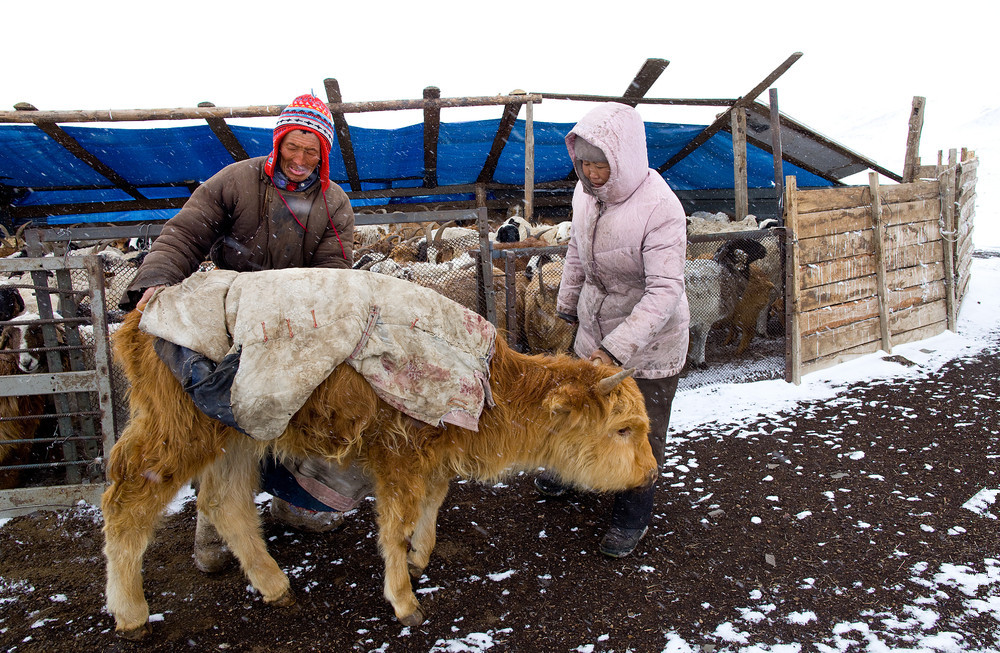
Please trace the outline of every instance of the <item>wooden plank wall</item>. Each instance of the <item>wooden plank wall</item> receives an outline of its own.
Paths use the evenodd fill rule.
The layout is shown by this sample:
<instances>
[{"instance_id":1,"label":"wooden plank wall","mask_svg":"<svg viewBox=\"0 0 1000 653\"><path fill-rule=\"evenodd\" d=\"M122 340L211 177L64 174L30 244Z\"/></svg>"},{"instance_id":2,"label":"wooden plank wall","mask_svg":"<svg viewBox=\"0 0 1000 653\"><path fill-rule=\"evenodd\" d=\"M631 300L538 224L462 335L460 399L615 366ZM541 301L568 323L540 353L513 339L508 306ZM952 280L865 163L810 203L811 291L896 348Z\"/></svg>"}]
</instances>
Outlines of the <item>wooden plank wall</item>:
<instances>
[{"instance_id":1,"label":"wooden plank wall","mask_svg":"<svg viewBox=\"0 0 1000 653\"><path fill-rule=\"evenodd\" d=\"M873 174L872 186L798 190L791 176L786 186L786 219L792 246L788 301L793 310L789 380L798 382L801 375L882 349L891 353L892 346L931 337L947 329L945 246L942 236L942 198L939 180L880 186ZM966 281L971 250L967 236L971 229L972 211L959 209L965 221L958 228L954 269L959 280ZM962 193L966 203L974 200L975 166L968 164Z\"/></svg>"},{"instance_id":2,"label":"wooden plank wall","mask_svg":"<svg viewBox=\"0 0 1000 653\"><path fill-rule=\"evenodd\" d=\"M977 172L979 161L974 152L963 150L961 160L958 164L956 190L956 232L954 237L955 249L956 296L959 306L966 293L970 276L969 269L971 265L973 247L972 236L975 212Z\"/></svg>"}]
</instances>

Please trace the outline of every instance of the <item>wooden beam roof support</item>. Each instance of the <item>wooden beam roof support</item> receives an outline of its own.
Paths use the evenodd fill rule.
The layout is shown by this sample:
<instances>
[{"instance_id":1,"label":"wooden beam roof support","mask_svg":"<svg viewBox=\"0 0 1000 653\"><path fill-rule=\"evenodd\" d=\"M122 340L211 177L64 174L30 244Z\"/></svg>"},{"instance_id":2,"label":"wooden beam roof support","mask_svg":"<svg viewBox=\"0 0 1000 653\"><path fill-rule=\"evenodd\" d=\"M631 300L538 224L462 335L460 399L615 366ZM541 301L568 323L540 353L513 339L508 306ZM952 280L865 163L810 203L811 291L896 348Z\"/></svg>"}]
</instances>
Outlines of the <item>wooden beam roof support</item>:
<instances>
[{"instance_id":1,"label":"wooden beam roof support","mask_svg":"<svg viewBox=\"0 0 1000 653\"><path fill-rule=\"evenodd\" d=\"M919 143L922 131L924 116L925 97L915 96L912 101L911 111L908 129L902 183L914 182L918 178L919 160Z\"/></svg>"},{"instance_id":2,"label":"wooden beam roof support","mask_svg":"<svg viewBox=\"0 0 1000 653\"><path fill-rule=\"evenodd\" d=\"M649 58L645 62L624 93L622 99L623 103L636 107L638 99L644 97L647 92L669 64L669 60L663 59Z\"/></svg>"},{"instance_id":3,"label":"wooden beam roof support","mask_svg":"<svg viewBox=\"0 0 1000 653\"><path fill-rule=\"evenodd\" d=\"M233 133L225 119L217 117L209 117L205 120L213 132L234 159L234 161L240 161L250 158L242 145ZM206 101L198 104L198 107L215 107L214 103Z\"/></svg>"},{"instance_id":4,"label":"wooden beam roof support","mask_svg":"<svg viewBox=\"0 0 1000 653\"><path fill-rule=\"evenodd\" d=\"M731 113L731 130L733 137L734 173L735 214L734 219L739 222L749 214L749 200L747 170L747 152L746 145L747 139L746 110L742 108Z\"/></svg>"},{"instance_id":5,"label":"wooden beam roof support","mask_svg":"<svg viewBox=\"0 0 1000 653\"><path fill-rule=\"evenodd\" d=\"M423 128L424 176L423 184L425 188L433 188L437 186L437 159L440 124L440 107L425 104L424 111ZM425 100L439 99L441 95L440 89L430 85L423 90L423 96Z\"/></svg>"},{"instance_id":6,"label":"wooden beam roof support","mask_svg":"<svg viewBox=\"0 0 1000 653\"><path fill-rule=\"evenodd\" d=\"M729 107L735 104L737 100L720 98L699 99L691 98L646 98L634 98L636 104L679 106L708 106ZM585 94L574 94L541 92L536 94L545 99L596 102L606 102L611 101L625 103L625 98L621 96L612 96Z\"/></svg>"},{"instance_id":7,"label":"wooden beam roof support","mask_svg":"<svg viewBox=\"0 0 1000 653\"><path fill-rule=\"evenodd\" d=\"M533 120L533 103L529 101L525 106L526 113L525 124L525 167L524 186L525 190L524 195L524 216L530 223L534 224L533 214L534 206L534 143Z\"/></svg>"},{"instance_id":8,"label":"wooden beam roof support","mask_svg":"<svg viewBox=\"0 0 1000 653\"><path fill-rule=\"evenodd\" d=\"M477 183L484 183L492 181L500 158L522 106L520 102L506 104L490 151L485 161L482 169L477 179ZM511 95L523 94L523 91L513 91Z\"/></svg>"},{"instance_id":9,"label":"wooden beam roof support","mask_svg":"<svg viewBox=\"0 0 1000 653\"><path fill-rule=\"evenodd\" d=\"M255 105L257 106L160 109L107 110L39 111L32 116L23 111L0 111L0 123L75 122L134 122L158 120L204 119L208 117L239 118L251 118L279 116L286 105ZM353 113L422 109L429 104L443 108L505 105L515 102L524 102L529 99L538 105L544 98L539 94L532 94L527 97L513 97L509 95L444 98L437 100L412 99L342 103L330 107L332 112Z\"/></svg>"},{"instance_id":10,"label":"wooden beam roof support","mask_svg":"<svg viewBox=\"0 0 1000 653\"><path fill-rule=\"evenodd\" d=\"M54 122L40 121L35 123L38 128L76 157L85 163L97 172L109 180L119 189L138 200L146 199L135 186L122 177L115 171L85 149L77 141ZM16 111L30 112L37 111L35 107L28 103L18 103L15 107Z\"/></svg>"},{"instance_id":11,"label":"wooden beam roof support","mask_svg":"<svg viewBox=\"0 0 1000 653\"><path fill-rule=\"evenodd\" d=\"M349 128L343 112L337 110L336 106L342 104L342 96L338 81L333 78L325 78L324 84L328 102L331 109L334 124L341 153L351 190L356 192L361 190L361 183Z\"/></svg>"},{"instance_id":12,"label":"wooden beam roof support","mask_svg":"<svg viewBox=\"0 0 1000 653\"><path fill-rule=\"evenodd\" d=\"M783 156L780 127L780 114L777 89L771 88L769 92L769 110L772 158L773 162L776 197L777 215L781 218L783 211L784 180L783 173Z\"/></svg>"},{"instance_id":13,"label":"wooden beam roof support","mask_svg":"<svg viewBox=\"0 0 1000 653\"><path fill-rule=\"evenodd\" d=\"M791 132L809 133L810 138L824 147L844 156L855 162L875 171L892 180L898 182L902 182L902 176L883 167L873 161L854 152L840 144L778 112L780 125L784 125ZM782 155L784 160L832 182L843 185L838 179L801 160L792 157L783 151ZM773 154L772 145L754 137L748 132L748 142ZM753 101L748 107L757 114L770 116L769 106Z\"/></svg>"},{"instance_id":14,"label":"wooden beam roof support","mask_svg":"<svg viewBox=\"0 0 1000 653\"><path fill-rule=\"evenodd\" d=\"M736 109L745 107L752 103L763 91L769 87L802 56L802 52L796 52L789 57L769 75L749 92L737 100L734 105L724 112L710 125L670 159L657 169L661 174L696 150L716 133L724 128L730 123L732 111Z\"/></svg>"}]
</instances>

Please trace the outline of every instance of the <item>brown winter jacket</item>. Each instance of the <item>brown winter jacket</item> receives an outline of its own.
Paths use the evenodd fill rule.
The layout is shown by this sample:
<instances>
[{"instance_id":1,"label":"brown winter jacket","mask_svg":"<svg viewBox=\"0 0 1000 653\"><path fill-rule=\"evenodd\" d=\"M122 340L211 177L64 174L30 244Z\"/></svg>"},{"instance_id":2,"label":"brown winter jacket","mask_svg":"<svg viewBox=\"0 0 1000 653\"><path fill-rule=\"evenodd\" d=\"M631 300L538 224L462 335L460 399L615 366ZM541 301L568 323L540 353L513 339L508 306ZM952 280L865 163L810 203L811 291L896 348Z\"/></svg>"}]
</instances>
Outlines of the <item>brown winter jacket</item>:
<instances>
[{"instance_id":1,"label":"brown winter jacket","mask_svg":"<svg viewBox=\"0 0 1000 653\"><path fill-rule=\"evenodd\" d=\"M166 223L121 301L122 308L131 309L147 287L176 284L188 277L210 256L216 267L239 272L304 267L350 268L353 261L354 214L348 198L339 186L331 183L323 199L318 181L304 192L279 191L264 171L265 156L230 164L197 188L181 210Z\"/></svg>"}]
</instances>

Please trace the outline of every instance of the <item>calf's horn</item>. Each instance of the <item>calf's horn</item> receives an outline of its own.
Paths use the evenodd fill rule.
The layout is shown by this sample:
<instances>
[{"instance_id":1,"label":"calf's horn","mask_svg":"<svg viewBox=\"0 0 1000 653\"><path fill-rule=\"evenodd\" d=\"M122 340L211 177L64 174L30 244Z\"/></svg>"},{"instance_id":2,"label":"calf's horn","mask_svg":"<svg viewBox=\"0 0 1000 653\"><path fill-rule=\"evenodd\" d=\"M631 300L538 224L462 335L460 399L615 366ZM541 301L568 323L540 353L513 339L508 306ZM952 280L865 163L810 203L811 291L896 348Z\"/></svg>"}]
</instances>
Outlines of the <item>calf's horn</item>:
<instances>
[{"instance_id":1,"label":"calf's horn","mask_svg":"<svg viewBox=\"0 0 1000 653\"><path fill-rule=\"evenodd\" d=\"M626 378L630 376L635 372L635 368L630 368L628 369L624 369L610 377L607 377L598 382L596 389L596 393L600 396L607 395Z\"/></svg>"}]
</instances>

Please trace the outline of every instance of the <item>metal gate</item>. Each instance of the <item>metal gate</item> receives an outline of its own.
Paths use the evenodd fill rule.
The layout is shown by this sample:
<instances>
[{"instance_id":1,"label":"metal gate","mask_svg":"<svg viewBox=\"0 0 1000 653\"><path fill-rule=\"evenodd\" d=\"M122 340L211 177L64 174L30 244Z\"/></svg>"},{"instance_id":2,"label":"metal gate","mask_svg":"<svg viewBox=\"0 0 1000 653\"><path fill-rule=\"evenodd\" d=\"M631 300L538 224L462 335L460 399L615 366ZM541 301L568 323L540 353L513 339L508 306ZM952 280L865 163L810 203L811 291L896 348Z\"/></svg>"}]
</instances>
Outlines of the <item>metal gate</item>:
<instances>
[{"instance_id":1,"label":"metal gate","mask_svg":"<svg viewBox=\"0 0 1000 653\"><path fill-rule=\"evenodd\" d=\"M0 351L7 364L0 378L0 397L4 398L4 414L0 418L0 433L6 436L0 446L0 473L19 479L10 488L0 490L0 518L8 518L43 508L54 509L71 506L81 500L97 504L104 489L104 462L116 435L112 405L111 366L104 296L104 267L98 256L67 257L0 259L0 272L10 285L34 295L36 313L1 322L6 337L9 329L33 330L42 336L41 347L24 342L17 348ZM20 371L13 362L25 354L39 358L39 368L29 372ZM38 411L21 414L27 405Z\"/></svg>"}]
</instances>

